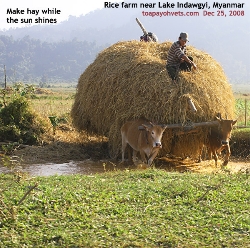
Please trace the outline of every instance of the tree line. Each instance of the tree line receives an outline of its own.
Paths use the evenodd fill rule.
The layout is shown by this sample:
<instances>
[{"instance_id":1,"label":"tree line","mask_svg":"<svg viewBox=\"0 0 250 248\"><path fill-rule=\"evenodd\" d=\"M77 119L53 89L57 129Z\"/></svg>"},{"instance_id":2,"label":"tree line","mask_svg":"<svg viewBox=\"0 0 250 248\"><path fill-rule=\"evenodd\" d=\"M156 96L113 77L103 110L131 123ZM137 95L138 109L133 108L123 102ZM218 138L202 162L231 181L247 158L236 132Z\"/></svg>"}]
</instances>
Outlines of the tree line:
<instances>
[{"instance_id":1,"label":"tree line","mask_svg":"<svg viewBox=\"0 0 250 248\"><path fill-rule=\"evenodd\" d=\"M95 42L80 41L75 38L69 41L48 42L30 38L30 36L26 36L20 39L15 39L11 36L0 35L0 84L4 83L5 72L4 67L6 68L6 77L8 82L13 83L19 82L30 83L36 83L43 84L61 82L77 82L80 75L86 68L89 64L93 62L96 56L105 47L101 46L97 46Z\"/></svg>"}]
</instances>

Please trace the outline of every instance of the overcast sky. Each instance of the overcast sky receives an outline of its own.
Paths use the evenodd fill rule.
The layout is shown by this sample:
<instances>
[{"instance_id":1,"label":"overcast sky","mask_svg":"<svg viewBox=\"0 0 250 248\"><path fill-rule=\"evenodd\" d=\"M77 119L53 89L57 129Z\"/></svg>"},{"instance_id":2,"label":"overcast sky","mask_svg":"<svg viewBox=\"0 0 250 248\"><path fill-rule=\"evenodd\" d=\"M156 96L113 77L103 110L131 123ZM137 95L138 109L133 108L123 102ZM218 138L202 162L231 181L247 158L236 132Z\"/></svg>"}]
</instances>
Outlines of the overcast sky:
<instances>
[{"instance_id":1,"label":"overcast sky","mask_svg":"<svg viewBox=\"0 0 250 248\"><path fill-rule=\"evenodd\" d=\"M22 18L26 19L29 18L33 18L32 23L38 17L52 18L56 18L58 23L62 21L66 20L69 15L78 16L83 14L84 15L94 10L104 8L104 0L71 0L67 1L59 0L44 0L40 1L34 0L0 0L0 29L7 29L11 27L23 26L26 24L20 24ZM40 10L38 15L29 14L31 15L21 14L11 15L7 15L7 9L16 10L17 7L20 10L24 10L26 14L28 8L31 10ZM57 10L61 10L61 14L49 15L45 15L41 13L41 10L48 9L49 8L51 9L56 8ZM11 18L10 17L19 19L17 24L11 24L7 23L7 18Z\"/></svg>"}]
</instances>

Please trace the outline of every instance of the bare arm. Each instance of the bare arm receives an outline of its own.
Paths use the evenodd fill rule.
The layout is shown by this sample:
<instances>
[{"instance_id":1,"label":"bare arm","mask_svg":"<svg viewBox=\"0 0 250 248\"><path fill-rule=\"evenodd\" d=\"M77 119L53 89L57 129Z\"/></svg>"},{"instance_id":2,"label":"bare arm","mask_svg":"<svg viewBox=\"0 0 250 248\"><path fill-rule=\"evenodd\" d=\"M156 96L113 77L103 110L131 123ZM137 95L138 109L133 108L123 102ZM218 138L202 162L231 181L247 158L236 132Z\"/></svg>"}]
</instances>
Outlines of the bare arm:
<instances>
[{"instance_id":1,"label":"bare arm","mask_svg":"<svg viewBox=\"0 0 250 248\"><path fill-rule=\"evenodd\" d=\"M192 61L185 55L183 55L182 57L182 61L183 60L187 62L193 66L195 70L197 68L196 64Z\"/></svg>"}]
</instances>

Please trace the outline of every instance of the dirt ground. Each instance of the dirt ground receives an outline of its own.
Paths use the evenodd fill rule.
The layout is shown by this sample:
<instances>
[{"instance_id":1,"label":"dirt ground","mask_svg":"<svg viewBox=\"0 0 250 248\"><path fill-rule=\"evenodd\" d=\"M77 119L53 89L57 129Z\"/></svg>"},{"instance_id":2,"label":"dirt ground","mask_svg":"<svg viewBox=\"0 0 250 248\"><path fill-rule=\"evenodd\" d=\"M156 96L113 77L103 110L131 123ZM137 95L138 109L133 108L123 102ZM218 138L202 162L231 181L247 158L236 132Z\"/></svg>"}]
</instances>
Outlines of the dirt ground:
<instances>
[{"instance_id":1,"label":"dirt ground","mask_svg":"<svg viewBox=\"0 0 250 248\"><path fill-rule=\"evenodd\" d=\"M108 149L108 140L104 137L89 136L84 133L80 134L76 132L62 130L61 132L59 129L53 139L48 140L39 146L18 146L9 154L11 161L21 166L44 165L50 164L50 166L59 167L56 165L69 163L80 164L87 167L87 163L91 170L93 164L93 173L100 172L104 172L102 163L106 163L106 169L111 170L115 168L122 170L126 168L146 169L145 165L139 162L135 165L129 163L121 164L120 160L116 161L110 159ZM250 155L249 157L250 146L245 144L246 142L237 141L238 147L234 145L233 148L233 154L241 154L241 157L231 156L228 164L224 169L220 169L224 159L220 159L216 168L213 160L202 161L201 163L197 163L193 160L188 158L184 159L171 156L155 159L155 167L169 171L171 171L205 173L230 173L243 172L250 173ZM3 162L0 158L0 168ZM0 157L2 153L0 150Z\"/></svg>"},{"instance_id":2,"label":"dirt ground","mask_svg":"<svg viewBox=\"0 0 250 248\"><path fill-rule=\"evenodd\" d=\"M223 161L221 160L218 161L218 165L216 168L214 161L212 160L203 161L200 163L192 163L184 165L185 170L186 169L188 171L202 173L236 173L241 172L246 173L250 173L250 161L234 158L232 157L229 162L227 166L225 167L222 166ZM182 165L180 165L176 167L178 168L179 167L183 167Z\"/></svg>"},{"instance_id":3,"label":"dirt ground","mask_svg":"<svg viewBox=\"0 0 250 248\"><path fill-rule=\"evenodd\" d=\"M69 144L62 142L55 142L48 145L42 146L29 146L20 149L16 149L12 156L14 158L24 165L47 164L56 164L69 163L70 161L81 162L92 160L97 162L104 161L108 164L108 163L117 165L117 169L132 165L127 164L120 165L120 161L110 161L107 152L107 142L102 143L90 142L88 146L76 144ZM214 160L208 160L198 163L188 158L184 159L171 157L171 158L164 157L155 160L155 167L167 170L168 171L191 172L202 173L238 173L236 172L250 173L250 159L231 157L228 165L224 168L221 167L223 161L221 158L218 162L218 167L215 166ZM137 164L131 166L140 169L146 169L145 165L138 162Z\"/></svg>"}]
</instances>

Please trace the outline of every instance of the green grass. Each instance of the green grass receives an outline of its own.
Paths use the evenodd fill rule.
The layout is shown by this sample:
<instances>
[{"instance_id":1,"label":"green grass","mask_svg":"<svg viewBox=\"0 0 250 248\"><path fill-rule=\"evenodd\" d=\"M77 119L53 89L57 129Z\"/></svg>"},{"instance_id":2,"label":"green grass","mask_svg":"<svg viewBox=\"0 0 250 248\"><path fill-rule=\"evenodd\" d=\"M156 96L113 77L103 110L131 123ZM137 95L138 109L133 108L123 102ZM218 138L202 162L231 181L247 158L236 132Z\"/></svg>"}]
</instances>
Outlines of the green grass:
<instances>
[{"instance_id":1,"label":"green grass","mask_svg":"<svg viewBox=\"0 0 250 248\"><path fill-rule=\"evenodd\" d=\"M146 170L112 172L90 176L82 175L39 177L28 179L23 178L17 182L11 175L0 175L0 243L0 247L250 247L250 219L249 215L250 195L250 183L249 174L245 173L231 175L225 174L205 175L186 173L167 173L162 170L150 169ZM30 193L18 207L18 202L34 183L38 183L38 187Z\"/></svg>"},{"instance_id":2,"label":"green grass","mask_svg":"<svg viewBox=\"0 0 250 248\"><path fill-rule=\"evenodd\" d=\"M50 94L37 94L35 98L31 100L32 105L33 109L43 117L47 117L52 115L57 116L63 116L67 115L68 116L71 110L72 105L74 101L74 96L76 91L76 87L69 87L68 88L66 84L64 87L50 88L45 88L41 89L52 93ZM235 117L237 120L237 126L245 125L245 107L247 112L247 117L246 124L250 127L250 117L249 119L250 111L250 94L234 93L235 99ZM243 92L248 92L247 90Z\"/></svg>"},{"instance_id":3,"label":"green grass","mask_svg":"<svg viewBox=\"0 0 250 248\"><path fill-rule=\"evenodd\" d=\"M240 98L236 98L235 108L236 110L235 115L237 119L237 124L238 126L242 126L246 124L248 126L250 126L250 116L249 118L250 112L250 100L248 99ZM245 116L246 114L246 118Z\"/></svg>"},{"instance_id":4,"label":"green grass","mask_svg":"<svg viewBox=\"0 0 250 248\"><path fill-rule=\"evenodd\" d=\"M52 89L47 89L55 94L46 94L36 95L37 97L31 101L33 109L43 117L52 116L50 115L60 116L69 115L72 105L74 101L75 88L50 88ZM235 94L235 117L237 120L237 126L241 126L245 125L245 107L247 112L247 117L246 124L250 127L250 96L247 97L241 94ZM247 100L245 104L245 99Z\"/></svg>"},{"instance_id":5,"label":"green grass","mask_svg":"<svg viewBox=\"0 0 250 248\"><path fill-rule=\"evenodd\" d=\"M233 130L233 136L236 137L244 139L249 139L250 137L250 128L243 128L237 129L237 128Z\"/></svg>"},{"instance_id":6,"label":"green grass","mask_svg":"<svg viewBox=\"0 0 250 248\"><path fill-rule=\"evenodd\" d=\"M60 93L53 95L39 95L34 99L31 100L32 108L43 117L48 118L46 117L54 115L57 116L62 116L69 115L72 105L74 101L74 94L65 92L66 93Z\"/></svg>"}]
</instances>

